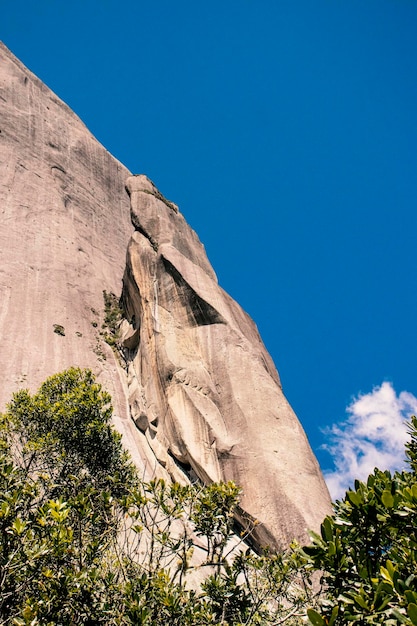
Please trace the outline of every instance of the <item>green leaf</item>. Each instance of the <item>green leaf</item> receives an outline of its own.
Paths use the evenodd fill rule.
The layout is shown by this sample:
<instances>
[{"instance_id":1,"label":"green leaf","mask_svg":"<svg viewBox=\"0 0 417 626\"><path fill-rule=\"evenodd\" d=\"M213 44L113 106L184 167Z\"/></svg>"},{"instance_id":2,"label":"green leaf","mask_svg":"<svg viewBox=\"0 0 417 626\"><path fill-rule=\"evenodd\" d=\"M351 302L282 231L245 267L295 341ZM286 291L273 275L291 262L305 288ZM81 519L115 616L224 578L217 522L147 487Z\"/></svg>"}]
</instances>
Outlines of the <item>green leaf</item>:
<instances>
[{"instance_id":1,"label":"green leaf","mask_svg":"<svg viewBox=\"0 0 417 626\"><path fill-rule=\"evenodd\" d=\"M332 520L328 517L326 517L321 526L321 532L322 538L328 542L332 541L333 537L333 529Z\"/></svg>"},{"instance_id":2,"label":"green leaf","mask_svg":"<svg viewBox=\"0 0 417 626\"><path fill-rule=\"evenodd\" d=\"M324 547L325 545L322 538L319 534L314 531L310 530L309 533L310 536L314 544Z\"/></svg>"},{"instance_id":3,"label":"green leaf","mask_svg":"<svg viewBox=\"0 0 417 626\"><path fill-rule=\"evenodd\" d=\"M332 610L328 624L328 626L333 626L337 618L339 612L339 608L338 606L334 606Z\"/></svg>"},{"instance_id":4,"label":"green leaf","mask_svg":"<svg viewBox=\"0 0 417 626\"><path fill-rule=\"evenodd\" d=\"M23 533L26 527L26 522L20 519L21 518L16 518L12 525L12 528L15 533L15 534L20 535Z\"/></svg>"},{"instance_id":5,"label":"green leaf","mask_svg":"<svg viewBox=\"0 0 417 626\"><path fill-rule=\"evenodd\" d=\"M385 489L382 494L381 496L381 500L384 505L388 508L392 508L394 505L394 498L390 490L386 489Z\"/></svg>"},{"instance_id":6,"label":"green leaf","mask_svg":"<svg viewBox=\"0 0 417 626\"><path fill-rule=\"evenodd\" d=\"M408 605L407 610L408 615L410 618L412 622L413 626L417 626L417 605L413 603L412 603Z\"/></svg>"},{"instance_id":7,"label":"green leaf","mask_svg":"<svg viewBox=\"0 0 417 626\"><path fill-rule=\"evenodd\" d=\"M363 504L363 499L362 494L356 491L348 491L346 495L350 502L356 506Z\"/></svg>"},{"instance_id":8,"label":"green leaf","mask_svg":"<svg viewBox=\"0 0 417 626\"><path fill-rule=\"evenodd\" d=\"M367 611L369 611L369 606L365 599L364 599L362 595L357 594L353 596L353 598L356 604L363 609Z\"/></svg>"},{"instance_id":9,"label":"green leaf","mask_svg":"<svg viewBox=\"0 0 417 626\"><path fill-rule=\"evenodd\" d=\"M381 577L388 582L392 584L393 584L392 572L391 572L386 568L382 566L381 565L380 571Z\"/></svg>"},{"instance_id":10,"label":"green leaf","mask_svg":"<svg viewBox=\"0 0 417 626\"><path fill-rule=\"evenodd\" d=\"M307 613L310 623L314 626L326 626L326 623L323 618L318 612L311 608L307 609Z\"/></svg>"}]
</instances>

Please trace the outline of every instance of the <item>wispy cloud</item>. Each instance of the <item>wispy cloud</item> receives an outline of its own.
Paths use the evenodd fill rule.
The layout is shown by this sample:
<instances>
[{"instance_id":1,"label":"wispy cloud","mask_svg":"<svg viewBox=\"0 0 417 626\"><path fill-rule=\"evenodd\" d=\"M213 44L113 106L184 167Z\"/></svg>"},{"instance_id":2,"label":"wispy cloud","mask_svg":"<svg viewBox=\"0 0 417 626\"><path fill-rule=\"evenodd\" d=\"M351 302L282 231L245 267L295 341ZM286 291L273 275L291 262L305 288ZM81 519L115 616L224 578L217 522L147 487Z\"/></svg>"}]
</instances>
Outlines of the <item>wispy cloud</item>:
<instances>
[{"instance_id":1,"label":"wispy cloud","mask_svg":"<svg viewBox=\"0 0 417 626\"><path fill-rule=\"evenodd\" d=\"M352 487L355 479L366 480L367 476L377 467L382 470L388 469L392 471L405 467L405 456L404 445L407 439L407 422L412 414L417 414L417 398L411 393L404 391L397 394L391 383L385 382L380 386L374 388L370 393L358 396L346 409L348 416L346 420L333 425L325 431L327 441L324 447L332 455L334 469L323 472L333 500L342 498L347 488Z\"/></svg>"}]
</instances>

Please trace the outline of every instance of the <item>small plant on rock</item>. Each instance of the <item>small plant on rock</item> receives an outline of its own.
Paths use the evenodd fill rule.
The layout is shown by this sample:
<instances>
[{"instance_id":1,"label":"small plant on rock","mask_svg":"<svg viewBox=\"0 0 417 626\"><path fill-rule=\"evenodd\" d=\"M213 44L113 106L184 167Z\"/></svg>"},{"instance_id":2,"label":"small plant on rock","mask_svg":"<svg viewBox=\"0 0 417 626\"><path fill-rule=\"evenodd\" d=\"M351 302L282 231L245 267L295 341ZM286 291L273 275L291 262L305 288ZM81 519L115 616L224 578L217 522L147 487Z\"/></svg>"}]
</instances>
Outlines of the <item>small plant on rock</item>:
<instances>
[{"instance_id":1,"label":"small plant on rock","mask_svg":"<svg viewBox=\"0 0 417 626\"><path fill-rule=\"evenodd\" d=\"M102 325L103 330L102 334L105 342L112 347L116 347L119 340L119 329L120 323L123 317L123 313L119 303L119 300L114 293L103 290L104 308L104 321Z\"/></svg>"}]
</instances>

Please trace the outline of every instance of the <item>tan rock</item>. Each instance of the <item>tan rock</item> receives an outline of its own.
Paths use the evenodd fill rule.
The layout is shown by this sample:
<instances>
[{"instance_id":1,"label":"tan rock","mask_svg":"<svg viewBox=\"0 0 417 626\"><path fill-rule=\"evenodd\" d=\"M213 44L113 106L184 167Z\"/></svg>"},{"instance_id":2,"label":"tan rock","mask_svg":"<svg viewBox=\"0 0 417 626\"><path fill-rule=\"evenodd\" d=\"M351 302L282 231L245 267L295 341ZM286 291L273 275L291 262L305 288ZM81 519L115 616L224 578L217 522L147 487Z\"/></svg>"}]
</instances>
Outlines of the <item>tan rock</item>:
<instances>
[{"instance_id":1,"label":"tan rock","mask_svg":"<svg viewBox=\"0 0 417 626\"><path fill-rule=\"evenodd\" d=\"M282 546L295 537L305 540L307 528L316 528L329 510L329 496L316 460L299 423L283 394L277 372L260 338L254 323L219 286L201 243L176 208L162 198L144 175L128 178L127 188L130 195L132 221L136 229L129 244L122 299L130 322L123 327L129 369L131 413L137 425L144 433L159 462L175 477L180 478L184 469L197 475L203 482L233 480L243 488L242 509L260 522L255 535L259 544Z\"/></svg>"},{"instance_id":2,"label":"tan rock","mask_svg":"<svg viewBox=\"0 0 417 626\"><path fill-rule=\"evenodd\" d=\"M136 441L140 436L130 425L123 380L119 378L112 351L99 337L103 314L103 290L120 294L127 246L132 230L129 214L129 201L123 186L129 171L104 149L74 113L0 43L0 366L1 372L0 411L17 388L28 387L34 392L47 376L75 365L92 368L113 395L119 429L125 432L125 443L140 462ZM62 326L64 335L54 332L54 326Z\"/></svg>"},{"instance_id":3,"label":"tan rock","mask_svg":"<svg viewBox=\"0 0 417 626\"><path fill-rule=\"evenodd\" d=\"M92 368L113 397L116 427L123 433L123 441L145 476L162 475L184 481L195 475L204 481L232 479L243 487L242 512L260 520L256 541L278 547L296 536L303 539L307 528L317 528L330 504L325 484L301 426L284 397L276 369L261 340L254 323L219 286L199 238L186 223L177 206L166 200L145 176L133 176L99 144L75 114L0 44L0 365L2 373L0 411L16 389L27 386L34 391L47 376L73 365ZM124 271L123 299L128 319L122 325L127 368L125 372L99 334L103 316L103 290L121 294ZM124 188L126 180L132 208Z\"/></svg>"}]
</instances>

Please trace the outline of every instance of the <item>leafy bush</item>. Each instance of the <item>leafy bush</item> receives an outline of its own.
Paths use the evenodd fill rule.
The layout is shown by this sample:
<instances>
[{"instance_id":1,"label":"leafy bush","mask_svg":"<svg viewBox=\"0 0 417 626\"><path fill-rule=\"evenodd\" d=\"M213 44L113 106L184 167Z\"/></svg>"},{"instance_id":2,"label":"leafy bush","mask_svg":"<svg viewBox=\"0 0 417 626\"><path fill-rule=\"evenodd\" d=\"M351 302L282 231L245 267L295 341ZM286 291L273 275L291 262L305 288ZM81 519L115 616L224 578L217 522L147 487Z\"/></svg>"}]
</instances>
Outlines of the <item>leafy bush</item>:
<instances>
[{"instance_id":1,"label":"leafy bush","mask_svg":"<svg viewBox=\"0 0 417 626\"><path fill-rule=\"evenodd\" d=\"M293 625L333 626L377 624L417 626L417 418L410 419L411 438L405 449L411 471L388 473L376 469L366 482L357 482L335 506L335 513L324 520L319 534L312 533L312 545L300 549L295 543L285 554L256 554L233 534L235 513L240 491L234 483L204 485L181 485L158 479L141 482L110 423L112 412L110 397L95 380L90 370L70 369L47 379L34 396L25 389L16 393L0 419L0 625L35 626L56 624L177 626L228 625ZM313 576L321 576L321 589L309 580Z\"/></svg>"},{"instance_id":2,"label":"leafy bush","mask_svg":"<svg viewBox=\"0 0 417 626\"><path fill-rule=\"evenodd\" d=\"M321 527L321 535L312 534L313 546L303 548L314 567L323 571L324 594L320 611L309 610L310 622L317 626L351 624L377 624L417 626L417 482L416 478L417 458L417 418L412 416L410 426L411 441L406 445L406 453L411 471L392 473L375 469L366 482L355 481L355 488L347 492L344 500L336 502L334 515L325 519Z\"/></svg>"},{"instance_id":3,"label":"leafy bush","mask_svg":"<svg viewBox=\"0 0 417 626\"><path fill-rule=\"evenodd\" d=\"M278 559L270 555L257 556L233 539L233 514L238 502L239 490L233 483L207 485L181 485L158 479L146 483L140 480L121 445L120 437L110 425L112 410L109 396L96 382L90 370L71 369L47 379L34 396L24 389L15 394L0 422L0 623L5 625L88 624L132 624L193 626L211 624L258 624L299 623L297 615L304 614L309 587L295 551ZM295 605L289 605L290 598L297 598Z\"/></svg>"}]
</instances>

